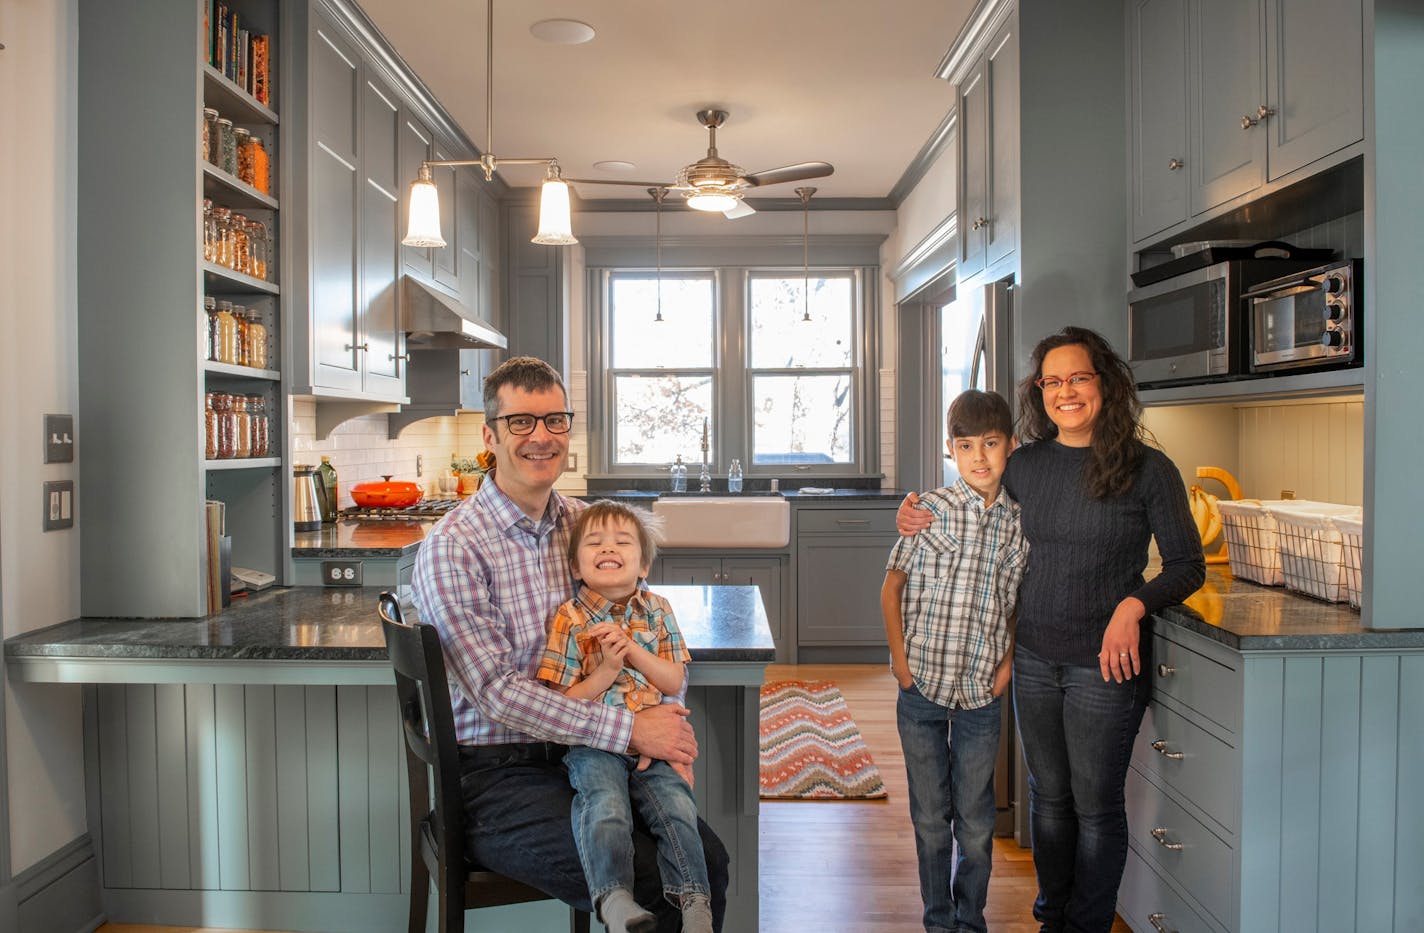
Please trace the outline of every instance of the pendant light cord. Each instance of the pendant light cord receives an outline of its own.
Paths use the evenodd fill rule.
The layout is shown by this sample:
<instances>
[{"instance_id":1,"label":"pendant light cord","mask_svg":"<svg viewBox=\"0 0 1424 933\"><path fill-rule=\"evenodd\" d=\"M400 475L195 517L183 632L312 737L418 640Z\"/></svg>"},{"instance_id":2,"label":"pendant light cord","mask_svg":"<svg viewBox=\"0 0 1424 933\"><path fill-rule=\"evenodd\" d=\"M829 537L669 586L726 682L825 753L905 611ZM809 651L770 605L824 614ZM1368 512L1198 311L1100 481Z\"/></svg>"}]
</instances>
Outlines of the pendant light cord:
<instances>
[{"instance_id":1,"label":"pendant light cord","mask_svg":"<svg viewBox=\"0 0 1424 933\"><path fill-rule=\"evenodd\" d=\"M493 8L494 0L487 0L487 49L486 60L487 68L486 81L487 97L486 120L486 153L493 153L492 137L493 111Z\"/></svg>"}]
</instances>

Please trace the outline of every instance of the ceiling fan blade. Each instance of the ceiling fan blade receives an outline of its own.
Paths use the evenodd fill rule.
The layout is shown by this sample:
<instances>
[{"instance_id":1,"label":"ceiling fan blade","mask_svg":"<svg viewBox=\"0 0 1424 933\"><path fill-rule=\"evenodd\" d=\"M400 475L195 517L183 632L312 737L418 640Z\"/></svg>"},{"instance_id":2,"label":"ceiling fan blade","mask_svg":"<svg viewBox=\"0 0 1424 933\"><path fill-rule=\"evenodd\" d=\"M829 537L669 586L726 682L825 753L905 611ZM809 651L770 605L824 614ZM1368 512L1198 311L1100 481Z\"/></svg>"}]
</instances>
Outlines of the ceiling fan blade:
<instances>
[{"instance_id":1,"label":"ceiling fan blade","mask_svg":"<svg viewBox=\"0 0 1424 933\"><path fill-rule=\"evenodd\" d=\"M742 181L750 187L755 187L823 177L831 175L835 168L829 163L817 161L794 164L743 176Z\"/></svg>"},{"instance_id":2,"label":"ceiling fan blade","mask_svg":"<svg viewBox=\"0 0 1424 933\"><path fill-rule=\"evenodd\" d=\"M752 215L757 212L754 208L744 200L739 200L736 206L723 212L724 215L727 219L732 220Z\"/></svg>"}]
</instances>

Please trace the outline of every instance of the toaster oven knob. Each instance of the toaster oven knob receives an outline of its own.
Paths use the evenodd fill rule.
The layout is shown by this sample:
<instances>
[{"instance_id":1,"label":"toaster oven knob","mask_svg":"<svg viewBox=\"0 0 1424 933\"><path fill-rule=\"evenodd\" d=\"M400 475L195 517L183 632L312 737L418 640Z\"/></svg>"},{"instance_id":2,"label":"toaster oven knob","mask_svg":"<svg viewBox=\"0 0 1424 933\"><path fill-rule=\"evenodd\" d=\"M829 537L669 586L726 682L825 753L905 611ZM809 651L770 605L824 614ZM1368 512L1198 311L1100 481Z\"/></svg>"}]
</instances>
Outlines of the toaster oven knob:
<instances>
[{"instance_id":1,"label":"toaster oven knob","mask_svg":"<svg viewBox=\"0 0 1424 933\"><path fill-rule=\"evenodd\" d=\"M1346 308L1343 302L1333 302L1327 301L1323 312L1325 320L1329 322L1339 322L1346 318Z\"/></svg>"},{"instance_id":2,"label":"toaster oven knob","mask_svg":"<svg viewBox=\"0 0 1424 933\"><path fill-rule=\"evenodd\" d=\"M1345 287L1344 277L1336 272L1323 277L1322 288L1327 295L1334 295L1342 293Z\"/></svg>"},{"instance_id":3,"label":"toaster oven knob","mask_svg":"<svg viewBox=\"0 0 1424 933\"><path fill-rule=\"evenodd\" d=\"M1342 348L1345 344L1345 335L1342 331L1336 330L1327 330L1322 333L1320 343L1327 348Z\"/></svg>"}]
</instances>

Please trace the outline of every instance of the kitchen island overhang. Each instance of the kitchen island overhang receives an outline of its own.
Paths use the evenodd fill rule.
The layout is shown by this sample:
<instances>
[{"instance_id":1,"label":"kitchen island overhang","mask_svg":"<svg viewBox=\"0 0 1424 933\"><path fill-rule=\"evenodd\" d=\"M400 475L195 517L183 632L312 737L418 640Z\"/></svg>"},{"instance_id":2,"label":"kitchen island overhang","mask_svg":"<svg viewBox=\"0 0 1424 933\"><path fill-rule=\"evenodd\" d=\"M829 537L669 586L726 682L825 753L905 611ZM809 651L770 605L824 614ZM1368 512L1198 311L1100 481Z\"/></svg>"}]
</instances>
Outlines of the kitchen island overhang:
<instances>
[{"instance_id":1,"label":"kitchen island overhang","mask_svg":"<svg viewBox=\"0 0 1424 933\"><path fill-rule=\"evenodd\" d=\"M85 684L86 783L104 910L111 921L361 933L404 929L409 887L409 852L402 753L391 671L375 611L379 589L272 589L240 601L219 616L197 619L79 619L7 640L5 658L12 682ZM758 692L775 647L756 587L662 586L656 590L672 602L692 656L687 702L700 744L694 784L700 812L726 844L732 858L727 929L757 929ZM547 904L504 909L521 929L562 929L568 916Z\"/></svg>"}]
</instances>

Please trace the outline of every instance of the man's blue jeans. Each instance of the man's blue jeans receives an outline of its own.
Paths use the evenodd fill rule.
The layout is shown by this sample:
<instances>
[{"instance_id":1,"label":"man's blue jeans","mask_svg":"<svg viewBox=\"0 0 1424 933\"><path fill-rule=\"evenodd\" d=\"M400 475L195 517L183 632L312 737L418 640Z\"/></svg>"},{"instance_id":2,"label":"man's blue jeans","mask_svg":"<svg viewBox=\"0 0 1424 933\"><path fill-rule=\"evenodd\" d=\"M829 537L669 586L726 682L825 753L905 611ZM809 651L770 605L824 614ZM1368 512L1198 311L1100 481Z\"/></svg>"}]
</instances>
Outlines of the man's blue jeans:
<instances>
[{"instance_id":1,"label":"man's blue jeans","mask_svg":"<svg viewBox=\"0 0 1424 933\"><path fill-rule=\"evenodd\" d=\"M654 761L645 771L636 770L638 758L585 747L570 747L563 761L575 794L572 809L573 831L593 902L617 887L633 891L633 812L638 813L657 841L657 855L664 893L670 903L681 906L684 896L709 896L708 873L698 832L696 804L687 782L664 761Z\"/></svg>"},{"instance_id":2,"label":"man's blue jeans","mask_svg":"<svg viewBox=\"0 0 1424 933\"><path fill-rule=\"evenodd\" d=\"M1054 663L1019 646L1015 650L1013 685L1016 719L1029 774L1031 839L1039 889L1033 912L1045 932L1097 933L1111 929L1128 846L1124 788L1131 750L1148 701L1150 658L1143 659L1143 673L1121 684L1104 680L1098 668Z\"/></svg>"},{"instance_id":3,"label":"man's blue jeans","mask_svg":"<svg viewBox=\"0 0 1424 933\"><path fill-rule=\"evenodd\" d=\"M1001 702L998 697L979 709L951 709L930 701L914 686L900 689L897 704L897 723L907 770L910 812L916 839L924 928L929 933L987 930L984 914L992 861L992 834L996 817L993 780L1001 729Z\"/></svg>"},{"instance_id":4,"label":"man's blue jeans","mask_svg":"<svg viewBox=\"0 0 1424 933\"><path fill-rule=\"evenodd\" d=\"M588 888L570 825L574 793L562 761L567 748L553 743L523 743L497 746L460 746L462 792L465 802L468 853L475 862L530 885L584 911L593 912ZM635 815L633 841L634 898L658 917L658 933L677 933L681 928L681 913L663 897L654 839ZM714 928L721 931L726 908L729 858L726 848L704 821L697 823L709 876Z\"/></svg>"}]
</instances>

